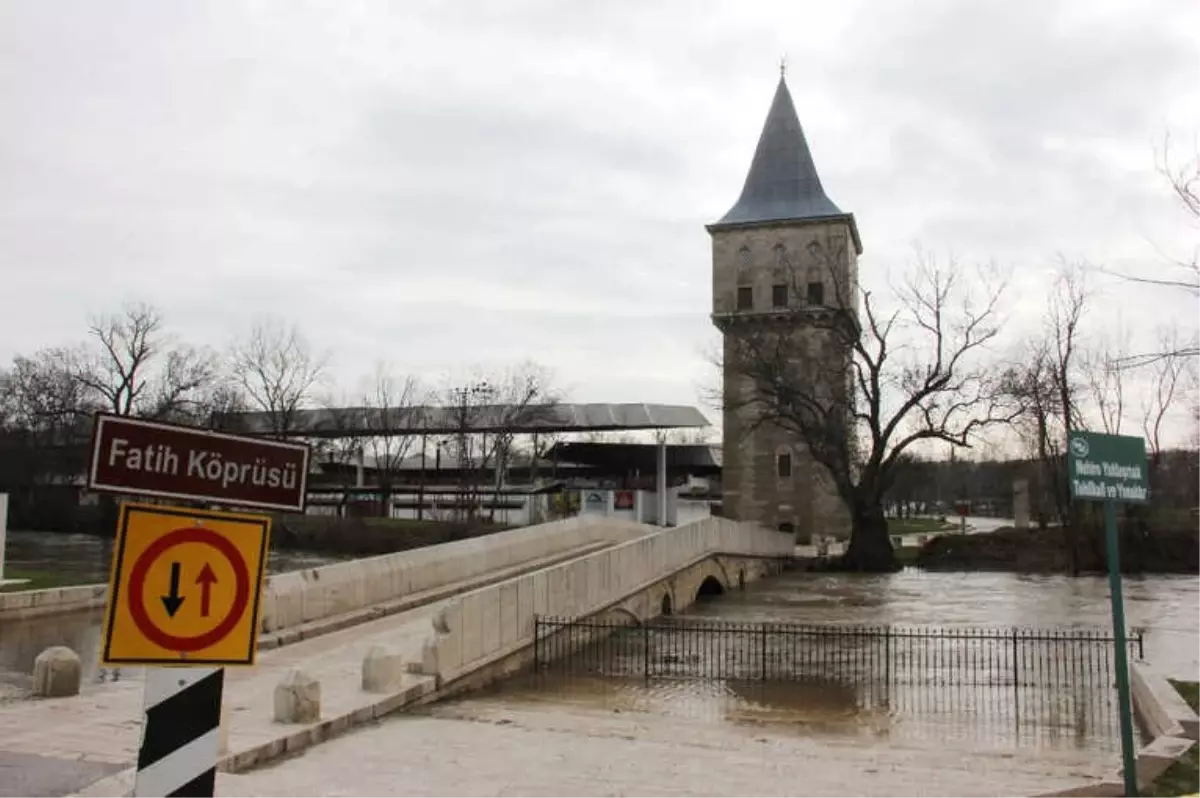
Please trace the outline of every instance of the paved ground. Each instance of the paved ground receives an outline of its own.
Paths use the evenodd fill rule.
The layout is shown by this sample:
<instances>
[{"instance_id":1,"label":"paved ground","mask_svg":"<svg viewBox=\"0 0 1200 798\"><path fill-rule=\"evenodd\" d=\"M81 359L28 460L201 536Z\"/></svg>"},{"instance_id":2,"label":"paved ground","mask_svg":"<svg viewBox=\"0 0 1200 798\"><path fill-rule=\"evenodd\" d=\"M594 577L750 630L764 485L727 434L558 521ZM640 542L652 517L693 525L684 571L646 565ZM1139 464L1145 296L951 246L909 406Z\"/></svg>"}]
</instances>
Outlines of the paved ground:
<instances>
[{"instance_id":1,"label":"paved ground","mask_svg":"<svg viewBox=\"0 0 1200 798\"><path fill-rule=\"evenodd\" d=\"M0 752L0 796L7 798L11 796L59 796L70 792L81 783L88 783L109 775L119 770L122 766L95 762L81 761L67 758Z\"/></svg>"},{"instance_id":2,"label":"paved ground","mask_svg":"<svg viewBox=\"0 0 1200 798\"><path fill-rule=\"evenodd\" d=\"M131 765L135 760L141 730L142 683L139 678L88 686L81 696L61 699L11 701L0 705L0 758L0 795L60 795L80 789L113 770ZM224 704L230 720L229 749L237 752L274 739L294 728L272 723L273 688L291 667L301 666L321 681L323 716L329 717L357 708L378 697L361 692L361 661L368 648L383 643L415 656L431 630L430 618L445 602L440 602L261 654L257 667L226 670ZM66 771L20 758L34 755L79 763L78 767ZM29 768L3 767L2 762L30 762Z\"/></svg>"},{"instance_id":3,"label":"paved ground","mask_svg":"<svg viewBox=\"0 0 1200 798\"><path fill-rule=\"evenodd\" d=\"M1103 773L1091 754L914 746L878 739L878 729L858 735L803 737L785 726L690 722L637 712L616 713L594 707L517 704L498 697L476 697L432 708L426 714L395 716L272 766L240 775L219 774L218 794L254 796L454 795L507 796L637 795L956 796L1027 795L1071 787Z\"/></svg>"},{"instance_id":4,"label":"paved ground","mask_svg":"<svg viewBox=\"0 0 1200 798\"><path fill-rule=\"evenodd\" d=\"M135 761L140 740L143 684L138 671L123 671L119 682L87 683L79 697L41 700L16 700L0 696L0 756L31 763L27 769L0 767L0 794L60 794L81 791L110 771L130 767ZM450 599L444 599L413 609L260 653L255 667L226 669L223 705L228 729L227 750L237 754L301 731L304 726L273 723L273 689L291 669L298 666L321 682L322 719L334 718L372 705L385 696L366 693L361 690L361 663L369 648L382 644L401 654L406 661L418 661L423 643L432 633L431 619ZM81 764L76 768L57 769L20 758L30 756L70 760ZM431 681L430 677L405 674L395 692ZM96 785L101 790L112 790L114 781ZM546 561L559 561L568 553L561 551ZM523 564L521 568L537 567L540 559ZM473 589L475 583L463 583L462 590Z\"/></svg>"}]
</instances>

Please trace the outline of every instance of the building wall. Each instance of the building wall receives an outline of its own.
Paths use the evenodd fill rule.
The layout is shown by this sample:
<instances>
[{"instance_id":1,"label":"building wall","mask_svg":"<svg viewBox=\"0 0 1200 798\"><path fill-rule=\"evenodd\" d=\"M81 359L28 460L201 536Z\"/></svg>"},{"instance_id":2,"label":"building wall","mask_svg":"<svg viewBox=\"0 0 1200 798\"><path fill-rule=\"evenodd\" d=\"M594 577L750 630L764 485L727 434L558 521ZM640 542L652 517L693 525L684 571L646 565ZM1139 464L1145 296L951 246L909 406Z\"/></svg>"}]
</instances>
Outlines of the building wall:
<instances>
[{"instance_id":1,"label":"building wall","mask_svg":"<svg viewBox=\"0 0 1200 798\"><path fill-rule=\"evenodd\" d=\"M800 437L776 426L755 424L755 410L741 406L752 394L752 384L736 363L738 337L753 325L771 324L771 329L794 338L800 372L825 380L817 372L838 375L841 385L829 384L828 389L844 391L848 383L849 353L828 332L811 325L812 314L820 311L807 303L807 284L821 283L826 306L841 302L855 307L857 292L857 259L847 223L840 221L823 223L787 223L713 232L713 314L725 337L723 387L725 397L722 488L725 515L736 520L757 522L777 529L789 524L802 539L814 534L842 537L849 534L849 515L824 467L814 461ZM788 309L773 308L773 285L788 284ZM753 307L748 310L738 310L737 292L747 285L753 290ZM792 457L791 476L779 477L778 457L786 453Z\"/></svg>"}]
</instances>

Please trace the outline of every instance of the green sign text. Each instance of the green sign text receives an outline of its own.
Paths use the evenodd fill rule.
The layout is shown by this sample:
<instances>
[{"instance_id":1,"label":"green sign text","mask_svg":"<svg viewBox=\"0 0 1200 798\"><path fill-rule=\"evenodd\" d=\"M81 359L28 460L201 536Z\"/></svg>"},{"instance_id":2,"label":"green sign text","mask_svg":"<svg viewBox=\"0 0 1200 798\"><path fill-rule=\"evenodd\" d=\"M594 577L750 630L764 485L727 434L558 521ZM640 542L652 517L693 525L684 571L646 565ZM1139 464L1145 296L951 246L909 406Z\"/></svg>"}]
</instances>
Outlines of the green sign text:
<instances>
[{"instance_id":1,"label":"green sign text","mask_svg":"<svg viewBox=\"0 0 1200 798\"><path fill-rule=\"evenodd\" d=\"M1071 498L1096 501L1114 501L1126 503L1145 503L1147 499L1147 470L1144 440L1138 437L1120 436L1070 430L1068 434L1068 478Z\"/></svg>"}]
</instances>

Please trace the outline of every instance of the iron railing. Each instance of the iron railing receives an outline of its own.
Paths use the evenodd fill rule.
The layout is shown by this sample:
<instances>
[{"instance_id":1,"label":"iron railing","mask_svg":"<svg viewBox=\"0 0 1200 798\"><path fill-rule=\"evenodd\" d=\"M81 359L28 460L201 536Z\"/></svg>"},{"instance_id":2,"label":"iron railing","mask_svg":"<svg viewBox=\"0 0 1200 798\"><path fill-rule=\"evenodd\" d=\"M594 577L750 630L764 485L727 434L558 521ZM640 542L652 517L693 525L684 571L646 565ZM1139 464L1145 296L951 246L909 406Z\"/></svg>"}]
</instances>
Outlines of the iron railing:
<instances>
[{"instance_id":1,"label":"iron railing","mask_svg":"<svg viewBox=\"0 0 1200 798\"><path fill-rule=\"evenodd\" d=\"M1089 685L1109 687L1115 678L1112 635L1099 629L959 628L742 623L666 618L642 625L616 620L582 620L542 617L535 618L534 672L568 675L751 681L819 681L861 684L876 683L903 685L1074 688ZM1135 629L1128 638L1132 654L1142 659L1144 652L1144 633Z\"/></svg>"}]
</instances>

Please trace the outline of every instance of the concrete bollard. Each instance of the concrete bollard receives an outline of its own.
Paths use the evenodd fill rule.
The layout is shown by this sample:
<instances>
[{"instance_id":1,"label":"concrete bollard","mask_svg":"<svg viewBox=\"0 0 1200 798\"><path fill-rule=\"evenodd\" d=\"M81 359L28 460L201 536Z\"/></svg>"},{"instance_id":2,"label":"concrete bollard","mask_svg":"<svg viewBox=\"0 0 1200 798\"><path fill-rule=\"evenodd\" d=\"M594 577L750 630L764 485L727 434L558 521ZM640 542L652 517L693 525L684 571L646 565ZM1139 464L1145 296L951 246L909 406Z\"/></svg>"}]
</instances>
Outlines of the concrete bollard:
<instances>
[{"instance_id":1,"label":"concrete bollard","mask_svg":"<svg viewBox=\"0 0 1200 798\"><path fill-rule=\"evenodd\" d=\"M320 682L298 668L292 668L274 689L274 721L281 723L312 723L320 720Z\"/></svg>"},{"instance_id":2,"label":"concrete bollard","mask_svg":"<svg viewBox=\"0 0 1200 798\"><path fill-rule=\"evenodd\" d=\"M402 655L384 646L376 645L371 648L364 657L362 665L362 689L367 692L380 693L390 692L398 687L406 670Z\"/></svg>"},{"instance_id":3,"label":"concrete bollard","mask_svg":"<svg viewBox=\"0 0 1200 798\"><path fill-rule=\"evenodd\" d=\"M81 662L77 654L70 648L63 646L55 646L45 650L38 655L35 661L33 677L33 694L40 697L63 697L77 695L80 691L82 672Z\"/></svg>"}]
</instances>

